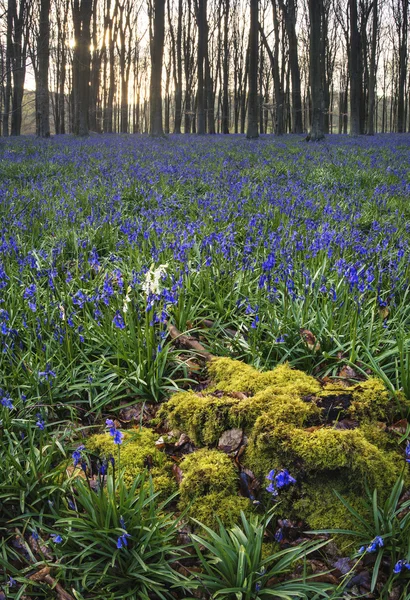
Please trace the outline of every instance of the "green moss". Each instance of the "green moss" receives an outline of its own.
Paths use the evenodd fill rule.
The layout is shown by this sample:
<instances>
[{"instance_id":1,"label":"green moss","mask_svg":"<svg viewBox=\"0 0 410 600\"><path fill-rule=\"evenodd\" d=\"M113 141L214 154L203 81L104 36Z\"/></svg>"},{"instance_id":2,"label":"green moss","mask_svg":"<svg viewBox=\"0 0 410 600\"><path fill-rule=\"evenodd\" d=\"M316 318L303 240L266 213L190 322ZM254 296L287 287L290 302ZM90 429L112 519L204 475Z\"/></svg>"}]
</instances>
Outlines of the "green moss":
<instances>
[{"instance_id":1,"label":"green moss","mask_svg":"<svg viewBox=\"0 0 410 600\"><path fill-rule=\"evenodd\" d=\"M249 499L235 495L227 495L224 492L220 493L211 493L194 501L189 510L188 514L205 525L218 530L218 518L227 528L235 524L240 522L240 514L242 510L248 518L253 511L253 505Z\"/></svg>"},{"instance_id":2,"label":"green moss","mask_svg":"<svg viewBox=\"0 0 410 600\"><path fill-rule=\"evenodd\" d=\"M322 530L339 529L355 531L360 525L346 506L335 495L334 490L340 493L350 506L355 510L365 519L370 521L372 517L359 496L352 492L346 493L342 482L336 478L327 476L315 480L315 484L309 483L302 484L298 499L293 502L292 512L300 518L306 520L312 530ZM333 534L334 540L342 552L350 552L357 542L357 537Z\"/></svg>"},{"instance_id":3,"label":"green moss","mask_svg":"<svg viewBox=\"0 0 410 600\"><path fill-rule=\"evenodd\" d=\"M183 472L183 479L180 486L180 500L179 505L182 511L188 507L188 515L211 527L217 526L217 516L225 526L229 526L239 521L241 509L248 514L252 511L253 506L249 499L237 496L238 480L237 471L231 459L225 454L216 450L201 449L185 457L180 465Z\"/></svg>"},{"instance_id":4,"label":"green moss","mask_svg":"<svg viewBox=\"0 0 410 600\"><path fill-rule=\"evenodd\" d=\"M143 471L149 466L155 489L159 491L165 496L176 490L176 483L172 475L172 463L165 454L156 448L155 442L159 436L151 430L144 428L129 432L124 432L124 437L123 442L120 447L113 443L113 438L107 433L94 435L87 439L86 448L102 457L113 456L117 462L117 468L124 469L124 480L127 485L131 485L137 475ZM118 449L120 451L119 466L118 463Z\"/></svg>"},{"instance_id":5,"label":"green moss","mask_svg":"<svg viewBox=\"0 0 410 600\"><path fill-rule=\"evenodd\" d=\"M209 366L209 372L214 383L213 388L227 392L246 392L254 394L269 387L275 388L275 394L302 396L318 393L321 387L317 380L301 371L292 369L288 364L282 364L277 366L273 371L261 372L250 366L240 361L233 360L228 358L218 358L212 360Z\"/></svg>"},{"instance_id":6,"label":"green moss","mask_svg":"<svg viewBox=\"0 0 410 600\"><path fill-rule=\"evenodd\" d=\"M188 434L196 444L209 445L215 444L225 429L240 427L250 430L258 416L269 411L277 413L277 418L300 425L312 418L318 418L320 411L314 401L306 402L301 399L306 395L313 396L320 391L320 384L313 378L299 371L291 369L288 365L280 365L272 371L262 373L243 363L229 359L222 358L211 361L210 374L214 382L205 395L192 392L176 393L160 410L159 416L168 422L171 428L181 430ZM212 394L215 389L225 393L221 398ZM232 396L236 392L246 392L249 396Z\"/></svg>"},{"instance_id":7,"label":"green moss","mask_svg":"<svg viewBox=\"0 0 410 600\"><path fill-rule=\"evenodd\" d=\"M365 477L370 485L382 489L392 484L399 474L401 467L397 452L393 450L389 450L369 441L369 427L363 431L359 428L351 430L344 430L327 427L305 429L277 421L274 415L268 414L259 418L255 424L246 454L247 464L260 476L264 476L272 468L289 468L297 475L301 473L310 477L325 471L336 471L347 481L363 483Z\"/></svg>"},{"instance_id":8,"label":"green moss","mask_svg":"<svg viewBox=\"0 0 410 600\"><path fill-rule=\"evenodd\" d=\"M281 421L301 426L309 420L318 418L320 414L320 410L314 402L305 402L295 395L279 393L275 387L269 387L257 393L253 397L247 398L236 404L231 407L229 413L232 426L242 426L248 429L252 428L257 418L261 415L268 412L277 422Z\"/></svg>"},{"instance_id":9,"label":"green moss","mask_svg":"<svg viewBox=\"0 0 410 600\"><path fill-rule=\"evenodd\" d=\"M224 493L226 496L235 494L238 480L236 469L232 461L225 453L215 450L201 449L192 454L188 455L180 464L183 474L183 479L180 486L181 501L186 504L197 497L206 495L210 493Z\"/></svg>"},{"instance_id":10,"label":"green moss","mask_svg":"<svg viewBox=\"0 0 410 600\"><path fill-rule=\"evenodd\" d=\"M381 381L375 378L371 378L366 381L359 384L353 389L352 402L348 413L354 418L365 419L373 421L391 419L397 411L397 406L392 399L390 395Z\"/></svg>"},{"instance_id":11,"label":"green moss","mask_svg":"<svg viewBox=\"0 0 410 600\"><path fill-rule=\"evenodd\" d=\"M229 414L231 406L240 403L238 399L225 397L219 398L209 395L198 395L193 392L183 392L176 394L166 403L161 408L158 414L161 418L165 419L171 428L180 430L188 434L196 444L209 444L216 443L224 430L229 429Z\"/></svg>"}]
</instances>

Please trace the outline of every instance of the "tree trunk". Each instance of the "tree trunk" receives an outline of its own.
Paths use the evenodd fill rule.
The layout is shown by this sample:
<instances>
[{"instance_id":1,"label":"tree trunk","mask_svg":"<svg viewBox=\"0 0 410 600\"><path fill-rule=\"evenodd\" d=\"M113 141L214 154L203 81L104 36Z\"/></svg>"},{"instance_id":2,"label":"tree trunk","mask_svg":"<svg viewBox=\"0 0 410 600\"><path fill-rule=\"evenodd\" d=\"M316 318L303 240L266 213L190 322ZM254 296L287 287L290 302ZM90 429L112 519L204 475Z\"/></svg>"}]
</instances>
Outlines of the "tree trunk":
<instances>
[{"instance_id":1,"label":"tree trunk","mask_svg":"<svg viewBox=\"0 0 410 600\"><path fill-rule=\"evenodd\" d=\"M150 47L151 49L151 71L150 94L150 134L153 136L164 136L162 114L162 73L165 29L165 0L155 0L154 5L153 34Z\"/></svg>"},{"instance_id":2,"label":"tree trunk","mask_svg":"<svg viewBox=\"0 0 410 600\"><path fill-rule=\"evenodd\" d=\"M312 121L309 139L316 141L320 140L324 138L324 109L323 86L323 80L322 73L324 58L321 54L322 47L323 25L323 0L309 0L310 32L310 81L312 109Z\"/></svg>"},{"instance_id":3,"label":"tree trunk","mask_svg":"<svg viewBox=\"0 0 410 600\"><path fill-rule=\"evenodd\" d=\"M371 53L370 61L369 80L368 117L368 135L374 135L375 129L375 98L376 76L376 53L377 47L378 25L378 0L373 0L373 13L372 30Z\"/></svg>"},{"instance_id":4,"label":"tree trunk","mask_svg":"<svg viewBox=\"0 0 410 600\"><path fill-rule=\"evenodd\" d=\"M349 0L350 14L350 56L349 60L350 80L351 85L350 90L350 111L351 115L350 130L351 135L359 135L361 131L360 122L361 91L362 77L361 41L358 26L357 0Z\"/></svg>"},{"instance_id":5,"label":"tree trunk","mask_svg":"<svg viewBox=\"0 0 410 600\"><path fill-rule=\"evenodd\" d=\"M37 100L37 135L46 138L50 136L49 105L49 88L48 84L49 66L49 58L50 50L49 46L50 30L50 22L49 18L50 12L50 0L41 0L40 11L39 36L37 42L38 64L38 79Z\"/></svg>"},{"instance_id":6,"label":"tree trunk","mask_svg":"<svg viewBox=\"0 0 410 600\"><path fill-rule=\"evenodd\" d=\"M301 81L298 54L298 42L296 32L296 11L295 0L288 0L286 7L283 0L279 0L279 4L285 21L285 25L289 46L289 62L291 74L292 92L292 133L300 134L303 133L302 105L301 90Z\"/></svg>"},{"instance_id":7,"label":"tree trunk","mask_svg":"<svg viewBox=\"0 0 410 600\"><path fill-rule=\"evenodd\" d=\"M224 26L223 49L223 89L222 112L222 134L229 134L229 22L230 0L225 0Z\"/></svg>"},{"instance_id":8,"label":"tree trunk","mask_svg":"<svg viewBox=\"0 0 410 600\"><path fill-rule=\"evenodd\" d=\"M89 133L89 94L90 72L90 60L91 32L90 28L93 5L93 0L73 0L73 19L75 40L75 44L73 54L73 83L74 105L74 134L81 136L87 136Z\"/></svg>"},{"instance_id":9,"label":"tree trunk","mask_svg":"<svg viewBox=\"0 0 410 600\"><path fill-rule=\"evenodd\" d=\"M248 75L249 79L248 110L247 139L255 139L259 137L258 126L258 26L259 0L250 0L250 21L249 44L249 71Z\"/></svg>"},{"instance_id":10,"label":"tree trunk","mask_svg":"<svg viewBox=\"0 0 410 600\"><path fill-rule=\"evenodd\" d=\"M405 108L404 103L407 66L407 45L408 31L409 9L409 0L399 0L401 6L399 10L401 14L400 16L399 29L399 54L398 77L398 90L397 113L397 132L402 133L406 131L405 114Z\"/></svg>"},{"instance_id":11,"label":"tree trunk","mask_svg":"<svg viewBox=\"0 0 410 600\"><path fill-rule=\"evenodd\" d=\"M206 96L204 70L204 64L206 52L207 38L207 28L206 24L207 20L207 0L198 0L196 13L197 15L198 37L197 58L197 77L198 81L197 96L197 133L201 135L205 134L206 130L205 103L206 101Z\"/></svg>"}]
</instances>

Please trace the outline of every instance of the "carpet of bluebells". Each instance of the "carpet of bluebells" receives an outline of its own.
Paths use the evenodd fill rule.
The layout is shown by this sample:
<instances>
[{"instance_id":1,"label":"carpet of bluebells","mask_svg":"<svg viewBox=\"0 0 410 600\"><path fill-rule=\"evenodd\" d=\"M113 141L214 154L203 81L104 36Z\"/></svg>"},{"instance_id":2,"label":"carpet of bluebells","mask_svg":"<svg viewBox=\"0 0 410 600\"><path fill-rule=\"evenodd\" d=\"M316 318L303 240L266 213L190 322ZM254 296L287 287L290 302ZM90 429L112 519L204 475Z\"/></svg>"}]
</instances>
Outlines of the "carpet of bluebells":
<instances>
[{"instance_id":1,"label":"carpet of bluebells","mask_svg":"<svg viewBox=\"0 0 410 600\"><path fill-rule=\"evenodd\" d=\"M187 377L166 337L166 322L173 322L180 331L193 331L207 318L214 326L201 334L212 353L238 357L263 369L283 360L316 375L335 374L342 364L353 365L360 372L377 372L393 390L410 388L407 366L410 344L409 260L410 222L410 137L388 135L356 139L331 135L323 145L306 144L299 138L280 141L265 136L254 145L239 137L172 137L165 141L133 136L98 136L83 141L61 136L45 142L27 138L3 144L0 148L0 340L0 384L6 409L24 406L46 420L45 405L61 400L89 411L132 394L158 399ZM151 288L146 284L149 269L157 284Z\"/></svg>"},{"instance_id":2,"label":"carpet of bluebells","mask_svg":"<svg viewBox=\"0 0 410 600\"><path fill-rule=\"evenodd\" d=\"M0 475L6 483L0 491L0 563L8 583L3 583L2 597L21 597L20 576L23 557L29 570L38 551L49 562L62 540L59 527L49 524L60 516L58 502L49 498L56 485L56 453L71 458L74 429L102 427L107 414L114 417L124 403L161 401L174 390L201 383L200 363L169 336L169 325L197 340L212 354L237 358L264 370L284 361L318 377L338 376L343 368L360 377L374 374L381 378L392 393L410 394L410 134L354 138L329 135L324 143L311 144L298 137L263 137L250 143L241 136L176 136L154 140L144 136L95 136L82 140L60 135L46 141L26 138L0 142ZM118 481L111 484L123 503L117 522L117 550L126 549L132 519L138 519L137 501ZM138 598L166 598L162 561L155 566L159 587L141 593ZM85 484L77 483L78 505L97 501ZM36 523L30 531L24 519L10 529L16 505ZM123 597L115 574L101 597ZM169 544L174 531L167 521L158 545ZM106 493L100 495L93 512L108 510ZM120 447L122 438L111 418L106 422ZM399 572L410 569L407 559L400 556ZM84 446L79 446L72 456L78 466ZM94 528L82 547L94 546ZM262 567L252 591L260 589ZM52 552L37 541L45 538ZM152 519L166 519L153 513Z\"/></svg>"}]
</instances>

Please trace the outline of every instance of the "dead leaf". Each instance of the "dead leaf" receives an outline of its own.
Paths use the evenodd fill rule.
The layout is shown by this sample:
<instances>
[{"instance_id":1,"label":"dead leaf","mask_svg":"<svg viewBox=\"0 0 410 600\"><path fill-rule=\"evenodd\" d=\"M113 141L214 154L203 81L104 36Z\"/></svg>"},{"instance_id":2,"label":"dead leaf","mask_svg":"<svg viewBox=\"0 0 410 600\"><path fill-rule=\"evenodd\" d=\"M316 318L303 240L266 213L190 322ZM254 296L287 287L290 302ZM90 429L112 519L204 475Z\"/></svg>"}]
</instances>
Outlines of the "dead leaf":
<instances>
[{"instance_id":1,"label":"dead leaf","mask_svg":"<svg viewBox=\"0 0 410 600\"><path fill-rule=\"evenodd\" d=\"M386 306L382 307L380 307L378 312L379 312L380 317L384 320L387 319L388 316L390 312L389 308Z\"/></svg>"},{"instance_id":2,"label":"dead leaf","mask_svg":"<svg viewBox=\"0 0 410 600\"><path fill-rule=\"evenodd\" d=\"M339 378L350 379L358 379L359 377L357 373L351 366L347 365L344 365L340 370L338 374Z\"/></svg>"},{"instance_id":3,"label":"dead leaf","mask_svg":"<svg viewBox=\"0 0 410 600\"><path fill-rule=\"evenodd\" d=\"M400 435L404 435L406 433L408 426L409 425L407 420L406 419L402 419L388 427L388 428L389 433L390 431L396 433Z\"/></svg>"},{"instance_id":4,"label":"dead leaf","mask_svg":"<svg viewBox=\"0 0 410 600\"><path fill-rule=\"evenodd\" d=\"M302 338L306 344L309 350L317 352L319 351L321 347L314 334L310 331L306 329L302 328L300 330L300 334Z\"/></svg>"},{"instance_id":5,"label":"dead leaf","mask_svg":"<svg viewBox=\"0 0 410 600\"><path fill-rule=\"evenodd\" d=\"M336 422L335 425L335 429L347 430L351 430L357 428L359 424L358 421L351 420L346 418Z\"/></svg>"},{"instance_id":6,"label":"dead leaf","mask_svg":"<svg viewBox=\"0 0 410 600\"><path fill-rule=\"evenodd\" d=\"M175 443L175 447L177 447L178 448L191 441L188 435L184 433L182 433L179 438L177 442Z\"/></svg>"},{"instance_id":7,"label":"dead leaf","mask_svg":"<svg viewBox=\"0 0 410 600\"><path fill-rule=\"evenodd\" d=\"M183 472L181 468L176 464L173 464L172 467L172 471L175 478L178 484L179 485L180 485L183 479Z\"/></svg>"},{"instance_id":8,"label":"dead leaf","mask_svg":"<svg viewBox=\"0 0 410 600\"><path fill-rule=\"evenodd\" d=\"M243 437L243 430L236 428L224 432L220 438L218 442L218 449L224 452L228 453L235 452L239 447L242 441Z\"/></svg>"}]
</instances>

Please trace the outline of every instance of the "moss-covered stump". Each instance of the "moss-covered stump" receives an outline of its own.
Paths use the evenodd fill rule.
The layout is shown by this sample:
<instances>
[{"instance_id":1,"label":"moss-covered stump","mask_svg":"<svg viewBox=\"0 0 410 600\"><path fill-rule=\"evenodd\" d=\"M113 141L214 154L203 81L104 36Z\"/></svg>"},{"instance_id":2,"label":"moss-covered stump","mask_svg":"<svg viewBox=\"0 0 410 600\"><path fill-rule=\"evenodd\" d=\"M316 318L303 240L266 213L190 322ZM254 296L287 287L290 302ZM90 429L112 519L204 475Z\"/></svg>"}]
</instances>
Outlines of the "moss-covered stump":
<instances>
[{"instance_id":1,"label":"moss-covered stump","mask_svg":"<svg viewBox=\"0 0 410 600\"><path fill-rule=\"evenodd\" d=\"M237 427L243 428L250 440L241 462L259 477L264 488L266 474L272 469L288 469L299 483L282 492L280 510L284 515L305 519L311 528L340 528L350 521L348 510L336 499L333 489L346 496L359 512L366 483L370 489L377 487L382 498L386 496L403 467L403 456L395 438L389 433L386 424L394 420L398 409L397 400L392 399L382 382L374 378L348 386L336 383L321 384L316 379L282 364L270 372L260 372L241 362L225 358L219 358L212 361L209 368L212 384L202 393L191 392L176 393L161 409L160 415L172 429L186 432L198 445L215 446L224 431ZM192 458L193 465L197 452Z\"/></svg>"},{"instance_id":2,"label":"moss-covered stump","mask_svg":"<svg viewBox=\"0 0 410 600\"><path fill-rule=\"evenodd\" d=\"M180 466L183 473L183 477L180 487L180 509L188 508L188 514L210 527L216 527L219 519L225 526L230 526L239 521L241 510L248 514L252 511L252 504L249 499L238 496L238 474L232 460L225 453L215 450L201 449L185 457Z\"/></svg>"}]
</instances>

